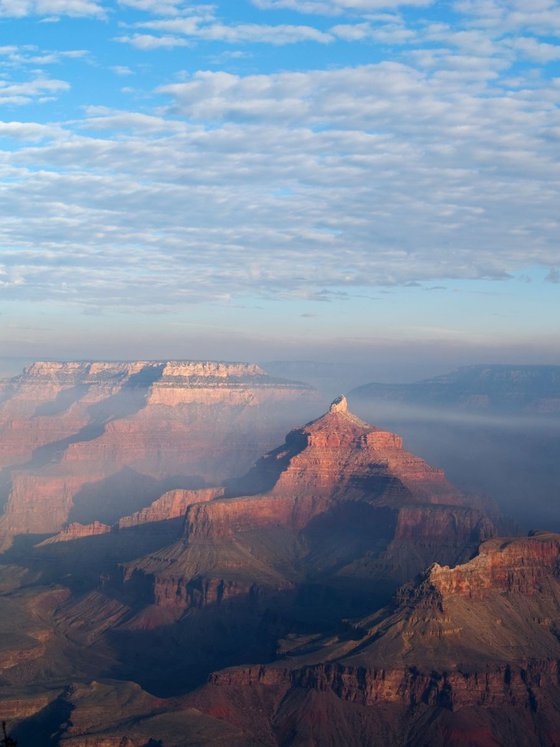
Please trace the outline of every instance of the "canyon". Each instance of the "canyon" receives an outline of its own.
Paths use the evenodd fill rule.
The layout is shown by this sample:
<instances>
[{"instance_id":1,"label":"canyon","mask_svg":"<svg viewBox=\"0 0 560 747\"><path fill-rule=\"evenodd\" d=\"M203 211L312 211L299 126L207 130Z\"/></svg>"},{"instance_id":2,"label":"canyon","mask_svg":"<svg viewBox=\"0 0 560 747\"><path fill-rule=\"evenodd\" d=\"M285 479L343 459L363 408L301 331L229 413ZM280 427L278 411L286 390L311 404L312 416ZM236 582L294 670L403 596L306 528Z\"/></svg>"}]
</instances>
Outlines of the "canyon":
<instances>
[{"instance_id":1,"label":"canyon","mask_svg":"<svg viewBox=\"0 0 560 747\"><path fill-rule=\"evenodd\" d=\"M270 377L257 365L236 363L139 361L135 362L38 362L4 385L3 400L0 404L0 504L5 505L0 521L0 546L8 547L15 536L48 534L62 529L67 521L113 523L126 514L142 509L168 489L211 486L232 475L243 473L260 454L263 444L272 444L284 431L289 413L299 408L302 412L312 409L317 395L306 385Z\"/></svg>"},{"instance_id":2,"label":"canyon","mask_svg":"<svg viewBox=\"0 0 560 747\"><path fill-rule=\"evenodd\" d=\"M387 608L355 623L354 634L306 641L281 662L266 666L240 667L216 673L203 688L191 695L188 702L241 728L270 745L336 744L343 734L347 745L458 744L485 745L556 745L560 734L559 681L560 646L557 626L560 598L560 535L541 532L525 538L487 540L473 560L452 568L433 564L419 580L400 589L393 609Z\"/></svg>"},{"instance_id":3,"label":"canyon","mask_svg":"<svg viewBox=\"0 0 560 747\"><path fill-rule=\"evenodd\" d=\"M37 364L3 386L1 446L6 504L2 522L4 542L0 563L0 709L20 747L136 747L341 745L475 745L555 745L560 737L560 536L548 531L512 537L512 526L490 500L460 490L438 469L405 449L401 436L356 417L342 395L320 417L305 418L320 408L318 394L305 385L272 378L252 364L134 362L108 363Z\"/></svg>"},{"instance_id":4,"label":"canyon","mask_svg":"<svg viewBox=\"0 0 560 747\"><path fill-rule=\"evenodd\" d=\"M325 596L337 594L339 605L345 596L352 597L357 582L382 596L435 560L452 564L469 557L483 540L497 533L498 518L480 501L455 489L441 472L403 449L400 437L365 423L348 411L345 397L336 400L325 415L288 434L284 445L266 454L244 478L231 482L225 495L208 501L194 503L186 508L183 536L172 546L126 566L125 582L142 583L156 606L171 607L177 611L236 597L288 593L304 583L313 585Z\"/></svg>"}]
</instances>

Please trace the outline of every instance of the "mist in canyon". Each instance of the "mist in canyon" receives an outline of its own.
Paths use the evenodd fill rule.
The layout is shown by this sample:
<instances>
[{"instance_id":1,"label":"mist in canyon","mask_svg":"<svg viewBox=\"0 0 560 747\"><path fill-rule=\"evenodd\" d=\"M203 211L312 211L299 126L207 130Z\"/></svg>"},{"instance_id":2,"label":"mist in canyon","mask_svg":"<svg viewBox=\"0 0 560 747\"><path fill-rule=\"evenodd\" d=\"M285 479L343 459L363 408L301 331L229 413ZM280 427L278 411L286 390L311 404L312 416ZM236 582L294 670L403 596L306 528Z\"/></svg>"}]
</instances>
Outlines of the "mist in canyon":
<instances>
[{"instance_id":1,"label":"mist in canyon","mask_svg":"<svg viewBox=\"0 0 560 747\"><path fill-rule=\"evenodd\" d=\"M545 652L555 649L554 629L541 630L538 614L555 616L557 537L542 532L503 542L492 538L559 528L555 499L560 471L560 428L555 391L556 369L480 367L410 384L376 384L347 362L277 361L265 365L204 361L38 361L0 387L0 488L2 492L0 586L4 614L0 615L0 706L22 747L144 747L152 739L168 747L302 744L310 730L328 745L344 733L348 745L380 744L375 734L390 734L394 745L407 743L400 729L409 728L430 744L444 745L451 689L459 706L479 708L461 674L446 679L450 665L463 657L478 677L495 658L496 676L485 689L511 710L491 728L506 740L514 718L520 730L532 728L515 706L524 698L546 704L555 671ZM504 594L525 596L533 587L541 594L504 633L503 650L495 650L493 620L512 617L502 610ZM533 641L535 664L530 674L511 661L511 636ZM434 631L444 630L446 645L433 649ZM475 727L486 728L484 708L473 715ZM475 613L460 595L475 595Z\"/></svg>"}]
</instances>

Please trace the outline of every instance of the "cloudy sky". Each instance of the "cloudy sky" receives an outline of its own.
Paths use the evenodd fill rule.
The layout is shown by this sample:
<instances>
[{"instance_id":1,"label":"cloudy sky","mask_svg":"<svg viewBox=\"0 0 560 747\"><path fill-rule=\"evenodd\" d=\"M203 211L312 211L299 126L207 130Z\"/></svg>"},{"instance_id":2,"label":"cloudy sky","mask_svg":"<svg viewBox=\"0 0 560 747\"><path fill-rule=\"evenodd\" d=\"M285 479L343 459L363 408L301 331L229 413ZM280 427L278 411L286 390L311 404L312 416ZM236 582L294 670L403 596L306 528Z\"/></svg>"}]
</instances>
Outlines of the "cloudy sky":
<instances>
[{"instance_id":1,"label":"cloudy sky","mask_svg":"<svg viewBox=\"0 0 560 747\"><path fill-rule=\"evenodd\" d=\"M176 0L0 0L0 357L338 358L395 354L401 363L435 354L463 362L487 360L560 361L560 189L560 1L551 0L221 0L210 4Z\"/></svg>"}]
</instances>

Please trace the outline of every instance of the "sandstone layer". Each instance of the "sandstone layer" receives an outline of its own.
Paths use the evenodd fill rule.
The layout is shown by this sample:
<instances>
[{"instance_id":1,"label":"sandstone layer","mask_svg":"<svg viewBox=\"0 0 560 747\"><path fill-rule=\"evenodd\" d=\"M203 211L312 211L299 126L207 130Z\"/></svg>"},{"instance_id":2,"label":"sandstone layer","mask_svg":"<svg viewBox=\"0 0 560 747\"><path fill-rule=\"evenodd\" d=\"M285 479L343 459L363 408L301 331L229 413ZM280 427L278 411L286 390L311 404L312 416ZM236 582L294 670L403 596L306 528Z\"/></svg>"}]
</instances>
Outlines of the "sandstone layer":
<instances>
[{"instance_id":1,"label":"sandstone layer","mask_svg":"<svg viewBox=\"0 0 560 747\"><path fill-rule=\"evenodd\" d=\"M5 386L5 398L0 404L0 504L5 506L0 522L0 547L8 547L14 535L56 533L68 523L88 524L97 521L110 524L125 516L143 509L168 489L197 487L216 483L244 472L262 452L262 445L270 445L282 433L291 408L305 410L313 406L315 396L308 386L270 377L258 365L238 363L137 361L133 362L37 362Z\"/></svg>"},{"instance_id":2,"label":"sandstone layer","mask_svg":"<svg viewBox=\"0 0 560 747\"><path fill-rule=\"evenodd\" d=\"M284 445L263 457L245 477L229 485L225 496L187 506L184 535L177 543L126 566L126 582L144 583L156 605L189 608L225 602L229 599L288 592L305 583L350 590L359 580L371 587L394 587L432 562L455 563L471 556L481 540L496 534L495 524L480 502L461 493L447 481L442 471L426 464L423 460L403 450L401 438L362 421L347 410L346 400L340 397L323 417L289 433Z\"/></svg>"},{"instance_id":3,"label":"sandstone layer","mask_svg":"<svg viewBox=\"0 0 560 747\"><path fill-rule=\"evenodd\" d=\"M527 538L486 541L473 561L452 568L433 565L419 581L400 590L398 608L383 610L355 624L353 634L321 639L303 645L280 663L268 666L241 667L214 674L206 686L191 696L190 702L206 712L251 731L269 745L337 744L343 734L345 745L468 745L482 747L513 744L532 746L557 744L560 736L560 647L557 624L560 617L560 535L539 533Z\"/></svg>"},{"instance_id":4,"label":"sandstone layer","mask_svg":"<svg viewBox=\"0 0 560 747\"><path fill-rule=\"evenodd\" d=\"M560 624L559 537L545 532L518 539L496 537L500 522L491 507L453 487L442 472L405 450L399 436L358 419L339 397L326 414L289 433L284 443L264 456L242 477L215 488L174 488L136 506L122 499L121 513L109 514L115 492L108 491L107 518L71 519L80 500L68 489L57 534L23 552L15 542L0 577L4 619L0 696L14 722L13 732L23 746L46 732L67 747L137 747L159 742L167 746L333 745L411 747L459 745L478 747L517 744L526 747L558 744L560 732Z\"/></svg>"}]
</instances>

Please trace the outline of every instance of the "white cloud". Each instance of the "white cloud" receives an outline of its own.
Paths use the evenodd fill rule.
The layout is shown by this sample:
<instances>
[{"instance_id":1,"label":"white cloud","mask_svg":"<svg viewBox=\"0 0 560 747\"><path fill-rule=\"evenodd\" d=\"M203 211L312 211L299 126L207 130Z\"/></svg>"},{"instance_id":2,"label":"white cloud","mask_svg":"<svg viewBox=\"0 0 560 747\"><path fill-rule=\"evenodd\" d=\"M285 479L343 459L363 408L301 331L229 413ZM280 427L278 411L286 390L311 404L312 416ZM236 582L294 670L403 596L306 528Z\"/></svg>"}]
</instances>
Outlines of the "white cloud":
<instances>
[{"instance_id":1,"label":"white cloud","mask_svg":"<svg viewBox=\"0 0 560 747\"><path fill-rule=\"evenodd\" d=\"M160 15L173 14L179 12L179 8L185 4L181 0L118 0L119 6L127 7L146 12L156 13Z\"/></svg>"},{"instance_id":2,"label":"white cloud","mask_svg":"<svg viewBox=\"0 0 560 747\"><path fill-rule=\"evenodd\" d=\"M0 0L0 16L18 18L29 16L73 16L77 17L84 16L104 16L105 12L104 8L94 0Z\"/></svg>"},{"instance_id":3,"label":"white cloud","mask_svg":"<svg viewBox=\"0 0 560 747\"><path fill-rule=\"evenodd\" d=\"M517 268L537 264L557 266L557 209L560 174L554 137L560 125L557 108L560 90L552 85L513 93L495 88L476 58L455 58L455 72L440 58L428 72L395 62L316 72L247 76L200 71L184 82L162 87L159 92L172 100L168 109L152 115L96 107L66 130L36 130L17 123L5 126L6 134L21 139L21 144L0 158L0 244L4 245L4 295L131 307L146 304L175 304L251 294L314 298L323 288L369 284L401 284L438 278L506 277Z\"/></svg>"},{"instance_id":4,"label":"white cloud","mask_svg":"<svg viewBox=\"0 0 560 747\"><path fill-rule=\"evenodd\" d=\"M276 45L281 45L305 41L313 41L321 43L327 43L333 41L333 36L310 26L300 25L272 25L252 23L225 24L215 20L209 21L196 16L159 20L138 24L139 27L154 31L176 34L183 34L186 38L225 42L230 44L243 43L266 43Z\"/></svg>"},{"instance_id":5,"label":"white cloud","mask_svg":"<svg viewBox=\"0 0 560 747\"><path fill-rule=\"evenodd\" d=\"M471 25L481 28L497 30L500 34L522 30L526 33L530 32L548 35L558 35L560 31L560 3L556 0L503 0L456 0L454 6L457 12L462 13L470 20Z\"/></svg>"},{"instance_id":6,"label":"white cloud","mask_svg":"<svg viewBox=\"0 0 560 747\"><path fill-rule=\"evenodd\" d=\"M16 121L8 122L0 122L0 138L12 138L25 141L38 141L52 138L62 134L64 132L61 128L54 126L35 123L21 122Z\"/></svg>"},{"instance_id":7,"label":"white cloud","mask_svg":"<svg viewBox=\"0 0 560 747\"><path fill-rule=\"evenodd\" d=\"M327 299L333 286L406 284L441 278L508 277L515 269L530 266L556 267L560 170L558 161L560 85L535 66L513 65L518 59L544 64L558 60L557 47L537 30L558 4L535 0L533 19L519 32L523 6L516 2L457 2L462 23L423 21L397 1L317 0L257 3L267 23L242 23L217 17L214 6L143 0L122 0L121 6L157 16L132 24L108 27L111 35L139 49L169 48L164 77L155 91L145 90L158 75L157 61L134 69L136 111L99 106L68 115L64 124L7 121L0 126L0 211L3 297L68 300L85 304L128 307L173 304L254 294ZM220 42L229 46L212 46L204 65L231 65L230 70L259 69L261 50L248 46L260 42L277 45L306 41L329 44L330 69L292 71L286 56L285 72L253 74L177 70L187 55L171 52L199 40ZM70 59L57 52L9 44L0 49L2 70L31 69L30 80L0 80L0 102L24 104L65 93L69 85L33 68ZM310 25L270 24L273 7L329 14L328 30ZM342 66L341 41L367 44L375 64ZM127 65L112 65L114 74L130 74ZM19 6L33 13L41 5L37 2ZM383 45L391 45L391 54L383 60Z\"/></svg>"},{"instance_id":8,"label":"white cloud","mask_svg":"<svg viewBox=\"0 0 560 747\"><path fill-rule=\"evenodd\" d=\"M111 67L112 72L120 76L126 76L133 75L133 72L130 67L121 65L117 65Z\"/></svg>"},{"instance_id":9,"label":"white cloud","mask_svg":"<svg viewBox=\"0 0 560 747\"><path fill-rule=\"evenodd\" d=\"M435 0L252 0L253 4L262 10L283 9L295 10L301 13L340 14L347 12L365 12L398 8L403 6L418 7L426 7L432 5Z\"/></svg>"},{"instance_id":10,"label":"white cloud","mask_svg":"<svg viewBox=\"0 0 560 747\"><path fill-rule=\"evenodd\" d=\"M130 36L123 36L115 37L114 41L130 44L138 49L145 50L150 50L162 48L172 49L173 48L188 45L185 39L174 36L157 36L146 34L134 34Z\"/></svg>"},{"instance_id":11,"label":"white cloud","mask_svg":"<svg viewBox=\"0 0 560 747\"><path fill-rule=\"evenodd\" d=\"M28 44L19 46L13 45L0 47L0 67L20 67L39 66L57 64L61 63L67 60L88 59L90 53L86 50L40 50L37 46Z\"/></svg>"},{"instance_id":12,"label":"white cloud","mask_svg":"<svg viewBox=\"0 0 560 747\"><path fill-rule=\"evenodd\" d=\"M518 37L504 42L509 46L521 57L528 60L542 64L560 60L560 46L555 44L546 43L533 37Z\"/></svg>"},{"instance_id":13,"label":"white cloud","mask_svg":"<svg viewBox=\"0 0 560 747\"><path fill-rule=\"evenodd\" d=\"M70 87L66 81L52 79L42 76L29 81L21 82L11 82L0 79L0 103L7 104L23 105L29 103L35 99L40 99L45 96L49 97L54 94L68 90Z\"/></svg>"}]
</instances>

